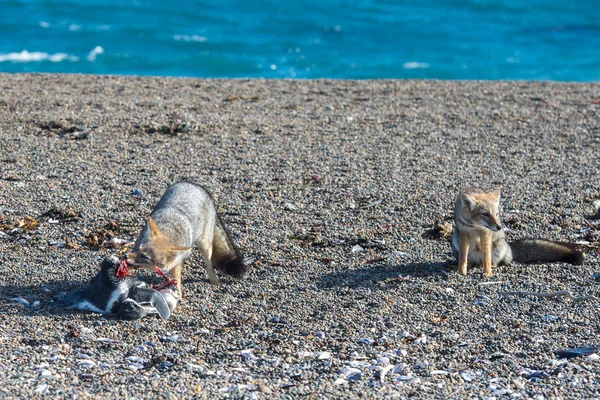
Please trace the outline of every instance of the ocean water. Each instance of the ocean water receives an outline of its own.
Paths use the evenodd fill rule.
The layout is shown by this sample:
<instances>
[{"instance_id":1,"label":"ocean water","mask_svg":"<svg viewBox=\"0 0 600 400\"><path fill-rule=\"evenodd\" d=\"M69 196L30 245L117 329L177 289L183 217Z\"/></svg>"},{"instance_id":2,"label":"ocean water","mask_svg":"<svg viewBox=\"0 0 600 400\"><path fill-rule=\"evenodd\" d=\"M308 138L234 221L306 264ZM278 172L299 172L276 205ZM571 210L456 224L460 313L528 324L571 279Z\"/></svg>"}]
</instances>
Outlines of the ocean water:
<instances>
[{"instance_id":1,"label":"ocean water","mask_svg":"<svg viewBox=\"0 0 600 400\"><path fill-rule=\"evenodd\" d=\"M600 0L434 0L430 1L322 0L285 1L265 0L166 1L160 0L0 0L0 72L46 72L211 77L324 78L362 79L373 78L503 79L578 81L600 81Z\"/></svg>"}]
</instances>

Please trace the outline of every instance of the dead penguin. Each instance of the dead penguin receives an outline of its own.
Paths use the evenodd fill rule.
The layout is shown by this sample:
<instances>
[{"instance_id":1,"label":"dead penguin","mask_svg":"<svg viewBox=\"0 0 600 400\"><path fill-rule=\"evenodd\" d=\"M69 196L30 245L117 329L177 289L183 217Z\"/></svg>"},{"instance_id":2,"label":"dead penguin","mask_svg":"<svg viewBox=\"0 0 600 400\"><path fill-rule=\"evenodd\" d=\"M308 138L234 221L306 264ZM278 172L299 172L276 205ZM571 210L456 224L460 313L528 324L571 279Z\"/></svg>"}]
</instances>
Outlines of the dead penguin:
<instances>
[{"instance_id":1,"label":"dead penguin","mask_svg":"<svg viewBox=\"0 0 600 400\"><path fill-rule=\"evenodd\" d=\"M105 314L116 314L123 319L138 319L150 314L157 313L164 320L169 319L171 310L175 308L177 301L168 289L162 293L155 290L135 276L129 275L127 264L120 261L116 256L113 255L104 259L101 265L101 269L85 288L76 291L63 297L59 303L64 307L75 308Z\"/></svg>"}]
</instances>

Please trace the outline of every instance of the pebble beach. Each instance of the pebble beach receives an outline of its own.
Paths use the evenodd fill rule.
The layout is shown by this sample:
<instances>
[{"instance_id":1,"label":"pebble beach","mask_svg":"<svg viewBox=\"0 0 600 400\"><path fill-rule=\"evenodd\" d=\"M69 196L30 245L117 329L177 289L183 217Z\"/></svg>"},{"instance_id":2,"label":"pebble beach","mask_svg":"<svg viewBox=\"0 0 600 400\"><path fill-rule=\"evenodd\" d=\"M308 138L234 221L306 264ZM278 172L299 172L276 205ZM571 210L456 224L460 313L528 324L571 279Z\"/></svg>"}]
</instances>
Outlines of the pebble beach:
<instances>
[{"instance_id":1,"label":"pebble beach","mask_svg":"<svg viewBox=\"0 0 600 400\"><path fill-rule=\"evenodd\" d=\"M600 344L599 294L600 241L600 85L546 82L379 80L226 80L78 75L0 74L0 398L230 398L234 399L351 398L600 398L600 357L595 353L565 360L553 352ZM240 281L221 275L221 286L210 286L198 251L183 266L183 298L167 323L152 316L132 322L55 306L59 294L79 288L95 275L104 256L127 252L148 215L169 184L184 180L201 184L212 193L222 217L249 263L248 275ZM556 263L497 267L490 279L475 267L464 277L448 266L453 259L448 238L456 194L468 185L501 190L501 215L509 241L532 236L579 243L586 256L583 265ZM510 291L545 293L567 290L574 296L502 295Z\"/></svg>"}]
</instances>

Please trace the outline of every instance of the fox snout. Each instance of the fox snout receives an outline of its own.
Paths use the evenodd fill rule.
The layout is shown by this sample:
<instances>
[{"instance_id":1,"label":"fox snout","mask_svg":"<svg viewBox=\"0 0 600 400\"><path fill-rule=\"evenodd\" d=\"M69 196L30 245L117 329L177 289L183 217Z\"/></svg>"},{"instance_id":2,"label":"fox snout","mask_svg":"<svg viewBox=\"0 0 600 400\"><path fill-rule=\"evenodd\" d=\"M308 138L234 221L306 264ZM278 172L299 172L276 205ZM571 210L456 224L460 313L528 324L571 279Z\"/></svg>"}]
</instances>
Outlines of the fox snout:
<instances>
[{"instance_id":1,"label":"fox snout","mask_svg":"<svg viewBox=\"0 0 600 400\"><path fill-rule=\"evenodd\" d=\"M498 224L496 224L492 226L489 228L493 231L497 231L501 230L501 226Z\"/></svg>"},{"instance_id":2,"label":"fox snout","mask_svg":"<svg viewBox=\"0 0 600 400\"><path fill-rule=\"evenodd\" d=\"M127 256L126 261L128 265L133 267L147 269L154 269L154 264L152 263L147 263L140 260L138 260L138 254L134 253L128 253Z\"/></svg>"}]
</instances>

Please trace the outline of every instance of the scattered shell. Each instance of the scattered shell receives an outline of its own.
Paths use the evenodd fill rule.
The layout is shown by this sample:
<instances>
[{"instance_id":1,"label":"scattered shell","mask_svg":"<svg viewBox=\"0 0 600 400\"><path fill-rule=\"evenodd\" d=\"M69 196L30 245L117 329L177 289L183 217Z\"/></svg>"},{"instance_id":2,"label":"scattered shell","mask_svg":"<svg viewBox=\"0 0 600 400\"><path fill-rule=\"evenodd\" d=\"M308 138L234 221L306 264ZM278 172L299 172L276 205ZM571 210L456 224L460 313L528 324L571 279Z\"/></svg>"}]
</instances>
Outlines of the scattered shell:
<instances>
[{"instance_id":1,"label":"scattered shell","mask_svg":"<svg viewBox=\"0 0 600 400\"><path fill-rule=\"evenodd\" d=\"M36 393L46 393L50 387L50 386L46 384L41 384L43 385L39 385L35 390Z\"/></svg>"},{"instance_id":2,"label":"scattered shell","mask_svg":"<svg viewBox=\"0 0 600 400\"><path fill-rule=\"evenodd\" d=\"M30 306L30 302L27 300L21 297L16 297L11 299L12 300L19 303L24 305L28 307Z\"/></svg>"},{"instance_id":3,"label":"scattered shell","mask_svg":"<svg viewBox=\"0 0 600 400\"><path fill-rule=\"evenodd\" d=\"M392 365L388 365L388 366L383 367L383 369L379 372L380 382L383 383L385 379L386 374L391 370L395 368L396 367Z\"/></svg>"},{"instance_id":4,"label":"scattered shell","mask_svg":"<svg viewBox=\"0 0 600 400\"><path fill-rule=\"evenodd\" d=\"M450 371L442 370L431 370L430 373L430 375L448 375L452 373Z\"/></svg>"},{"instance_id":5,"label":"scattered shell","mask_svg":"<svg viewBox=\"0 0 600 400\"><path fill-rule=\"evenodd\" d=\"M253 351L253 349L245 349L247 350L242 350L239 354L247 361L252 361L257 359L257 357L252 353Z\"/></svg>"},{"instance_id":6,"label":"scattered shell","mask_svg":"<svg viewBox=\"0 0 600 400\"><path fill-rule=\"evenodd\" d=\"M542 320L547 321L555 321L559 319L559 317L554 315L547 315L543 317L542 316Z\"/></svg>"},{"instance_id":7,"label":"scattered shell","mask_svg":"<svg viewBox=\"0 0 600 400\"><path fill-rule=\"evenodd\" d=\"M262 384L258 384L257 387L258 391L262 393L268 394L272 394L272 390L267 386Z\"/></svg>"},{"instance_id":8,"label":"scattered shell","mask_svg":"<svg viewBox=\"0 0 600 400\"><path fill-rule=\"evenodd\" d=\"M464 370L466 371L461 371L459 374L461 377L465 382L471 382L476 378L476 374L472 371Z\"/></svg>"},{"instance_id":9,"label":"scattered shell","mask_svg":"<svg viewBox=\"0 0 600 400\"><path fill-rule=\"evenodd\" d=\"M360 245L356 244L358 245L354 245L351 249L352 252L354 253L363 251L363 249Z\"/></svg>"},{"instance_id":10,"label":"scattered shell","mask_svg":"<svg viewBox=\"0 0 600 400\"><path fill-rule=\"evenodd\" d=\"M320 360L325 360L331 358L331 357L330 353L326 352L320 352L319 354L318 352L318 357L316 357Z\"/></svg>"},{"instance_id":11,"label":"scattered shell","mask_svg":"<svg viewBox=\"0 0 600 400\"><path fill-rule=\"evenodd\" d=\"M52 372L48 370L44 369L38 371L40 375L40 378L49 378L53 376Z\"/></svg>"},{"instance_id":12,"label":"scattered shell","mask_svg":"<svg viewBox=\"0 0 600 400\"><path fill-rule=\"evenodd\" d=\"M84 359L79 361L78 360L77 365L78 367L89 368L96 366L96 364L95 362L91 360Z\"/></svg>"},{"instance_id":13,"label":"scattered shell","mask_svg":"<svg viewBox=\"0 0 600 400\"><path fill-rule=\"evenodd\" d=\"M473 303L474 305L481 306L488 306L491 302L491 298L485 295L478 295Z\"/></svg>"},{"instance_id":14,"label":"scattered shell","mask_svg":"<svg viewBox=\"0 0 600 400\"><path fill-rule=\"evenodd\" d=\"M361 338L357 341L360 343L367 344L367 345L371 345L376 342L374 341L376 340L369 338Z\"/></svg>"},{"instance_id":15,"label":"scattered shell","mask_svg":"<svg viewBox=\"0 0 600 400\"><path fill-rule=\"evenodd\" d=\"M293 211L291 212L297 211L297 207L294 205L290 203L285 203L284 206L284 210L289 211Z\"/></svg>"}]
</instances>

